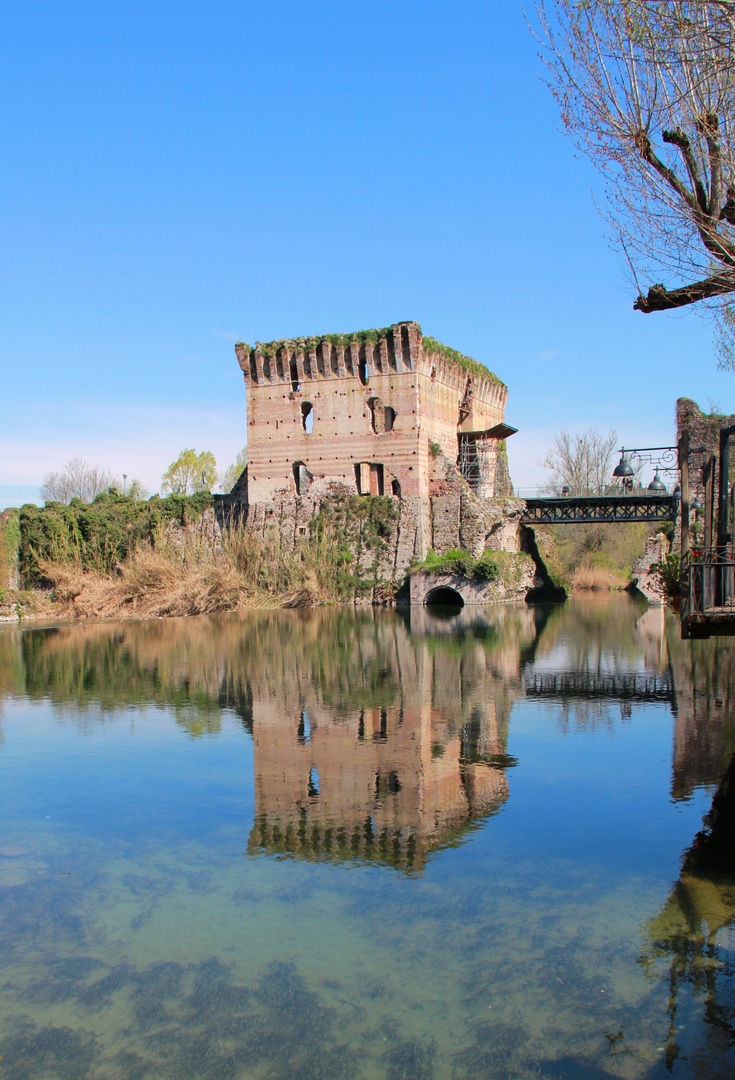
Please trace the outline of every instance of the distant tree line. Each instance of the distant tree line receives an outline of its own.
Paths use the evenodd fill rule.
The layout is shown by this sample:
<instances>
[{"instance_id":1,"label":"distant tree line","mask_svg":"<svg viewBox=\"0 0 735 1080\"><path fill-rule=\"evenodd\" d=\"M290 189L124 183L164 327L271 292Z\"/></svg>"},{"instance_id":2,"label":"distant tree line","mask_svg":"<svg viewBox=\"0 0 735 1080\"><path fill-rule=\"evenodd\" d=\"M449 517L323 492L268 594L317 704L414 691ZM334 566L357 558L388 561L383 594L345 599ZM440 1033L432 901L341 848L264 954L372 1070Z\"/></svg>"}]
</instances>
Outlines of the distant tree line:
<instances>
[{"instance_id":1,"label":"distant tree line","mask_svg":"<svg viewBox=\"0 0 735 1080\"><path fill-rule=\"evenodd\" d=\"M140 479L115 478L109 470L88 463L80 456L69 460L61 470L47 473L40 488L41 498L46 502L57 502L69 506L74 499L90 505L100 494L111 493L120 494L133 500L146 500L150 494ZM190 495L203 492L210 492L218 485L223 492L229 492L238 480L247 463L247 448L240 449L235 461L218 475L215 456L209 450L199 453L189 448L182 450L163 475L161 485L162 492L177 495Z\"/></svg>"}]
</instances>

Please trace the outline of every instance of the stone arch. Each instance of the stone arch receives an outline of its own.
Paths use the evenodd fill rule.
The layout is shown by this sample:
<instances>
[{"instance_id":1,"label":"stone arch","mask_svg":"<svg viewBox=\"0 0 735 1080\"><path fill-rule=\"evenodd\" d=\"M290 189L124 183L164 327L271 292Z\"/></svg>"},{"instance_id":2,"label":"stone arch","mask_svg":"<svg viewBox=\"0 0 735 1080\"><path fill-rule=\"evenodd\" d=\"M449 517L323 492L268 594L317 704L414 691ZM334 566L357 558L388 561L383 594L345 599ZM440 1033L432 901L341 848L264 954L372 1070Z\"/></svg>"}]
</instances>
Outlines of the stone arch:
<instances>
[{"instance_id":1,"label":"stone arch","mask_svg":"<svg viewBox=\"0 0 735 1080\"><path fill-rule=\"evenodd\" d=\"M424 600L424 606L432 606L453 607L458 610L464 607L464 600L458 590L446 585L441 585L435 587L429 591Z\"/></svg>"}]
</instances>

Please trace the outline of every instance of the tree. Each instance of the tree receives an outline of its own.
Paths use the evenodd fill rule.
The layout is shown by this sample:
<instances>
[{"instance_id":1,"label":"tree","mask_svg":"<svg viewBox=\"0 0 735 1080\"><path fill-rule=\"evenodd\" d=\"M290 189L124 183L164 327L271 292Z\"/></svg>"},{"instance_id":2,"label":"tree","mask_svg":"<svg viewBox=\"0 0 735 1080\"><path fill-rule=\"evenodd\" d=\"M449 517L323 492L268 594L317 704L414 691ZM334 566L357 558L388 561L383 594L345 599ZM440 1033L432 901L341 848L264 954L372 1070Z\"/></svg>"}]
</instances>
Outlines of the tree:
<instances>
[{"instance_id":1,"label":"tree","mask_svg":"<svg viewBox=\"0 0 735 1080\"><path fill-rule=\"evenodd\" d=\"M129 497L138 501L143 501L149 498L149 491L140 479L134 477L124 486L124 493Z\"/></svg>"},{"instance_id":2,"label":"tree","mask_svg":"<svg viewBox=\"0 0 735 1080\"><path fill-rule=\"evenodd\" d=\"M81 458L72 458L60 472L49 472L45 477L40 489L41 496L46 502L55 501L69 504L73 498L78 498L87 503L91 502L97 495L107 490L113 482L112 474L97 466L90 466Z\"/></svg>"},{"instance_id":3,"label":"tree","mask_svg":"<svg viewBox=\"0 0 735 1080\"><path fill-rule=\"evenodd\" d=\"M237 482L243 471L247 465L247 447L245 447L238 452L235 462L230 464L224 471L220 479L220 487L222 491L226 493L230 492Z\"/></svg>"},{"instance_id":4,"label":"tree","mask_svg":"<svg viewBox=\"0 0 735 1080\"><path fill-rule=\"evenodd\" d=\"M590 158L606 180L607 203L603 210L615 240L628 261L639 292L633 307L644 313L674 309L697 303L713 307L724 335L735 329L735 60L735 2L731 0L538 0L539 32L550 87L559 106L563 125L577 147ZM660 273L666 280L642 290L638 277L655 281ZM721 359L732 367L732 355L724 354Z\"/></svg>"},{"instance_id":5,"label":"tree","mask_svg":"<svg viewBox=\"0 0 735 1080\"><path fill-rule=\"evenodd\" d=\"M560 495L563 488L568 488L571 496L603 495L612 478L612 460L617 436L615 431L610 430L606 436L593 427L584 432L571 434L566 428L555 436L552 447L538 463L552 473L547 486L553 494Z\"/></svg>"},{"instance_id":6,"label":"tree","mask_svg":"<svg viewBox=\"0 0 735 1080\"><path fill-rule=\"evenodd\" d=\"M189 494L199 491L210 491L217 481L216 461L214 456L209 450L198 454L194 449L184 449L169 467L162 477L162 490L178 494Z\"/></svg>"},{"instance_id":7,"label":"tree","mask_svg":"<svg viewBox=\"0 0 735 1080\"><path fill-rule=\"evenodd\" d=\"M124 476L122 479L116 478L110 487L109 491L121 494L137 501L143 501L148 499L150 492L140 479L136 478L126 479Z\"/></svg>"}]
</instances>

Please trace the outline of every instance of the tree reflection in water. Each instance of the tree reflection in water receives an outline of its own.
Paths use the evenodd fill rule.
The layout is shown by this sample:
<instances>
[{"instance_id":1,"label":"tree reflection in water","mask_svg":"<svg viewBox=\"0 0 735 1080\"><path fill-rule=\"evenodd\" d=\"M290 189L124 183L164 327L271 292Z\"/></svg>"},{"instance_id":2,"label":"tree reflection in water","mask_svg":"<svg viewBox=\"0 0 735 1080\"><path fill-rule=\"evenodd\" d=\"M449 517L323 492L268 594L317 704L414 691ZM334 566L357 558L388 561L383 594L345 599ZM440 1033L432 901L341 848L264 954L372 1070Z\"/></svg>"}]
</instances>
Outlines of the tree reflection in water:
<instances>
[{"instance_id":1,"label":"tree reflection in water","mask_svg":"<svg viewBox=\"0 0 735 1080\"><path fill-rule=\"evenodd\" d=\"M735 824L735 760L734 756L715 794L704 825L683 857L681 871L665 906L645 927L646 947L640 959L652 977L657 974L657 961L664 961L668 969L669 994L668 999L669 1030L665 1046L665 1060L670 1071L682 1053L682 1028L686 1033L686 1056L699 1077L731 1076L731 1064L723 1071L728 1052L735 1046ZM703 999L705 1006L702 1032L687 1030L687 993Z\"/></svg>"}]
</instances>

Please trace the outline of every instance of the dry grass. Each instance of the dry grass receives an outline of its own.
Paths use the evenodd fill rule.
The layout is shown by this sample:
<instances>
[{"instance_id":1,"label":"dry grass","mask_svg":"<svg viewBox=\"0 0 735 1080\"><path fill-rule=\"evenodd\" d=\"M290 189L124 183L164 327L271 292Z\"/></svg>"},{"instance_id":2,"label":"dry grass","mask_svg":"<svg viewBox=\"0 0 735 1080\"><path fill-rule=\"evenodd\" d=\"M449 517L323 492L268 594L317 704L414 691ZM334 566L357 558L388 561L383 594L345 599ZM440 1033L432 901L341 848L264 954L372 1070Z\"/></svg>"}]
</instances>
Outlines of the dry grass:
<instances>
[{"instance_id":1,"label":"dry grass","mask_svg":"<svg viewBox=\"0 0 735 1080\"><path fill-rule=\"evenodd\" d=\"M572 587L577 590L591 590L595 591L610 590L620 590L626 588L628 581L624 574L607 566L584 563L575 569L571 576Z\"/></svg>"},{"instance_id":2,"label":"dry grass","mask_svg":"<svg viewBox=\"0 0 735 1080\"><path fill-rule=\"evenodd\" d=\"M296 550L284 550L276 533L264 538L250 532L232 531L216 546L205 538L180 534L159 537L154 547L141 547L111 575L83 571L79 565L57 562L43 564L43 572L53 586L54 614L76 618L128 618L196 615L257 608L285 606L307 606L335 601L335 552L329 543L307 543Z\"/></svg>"}]
</instances>

